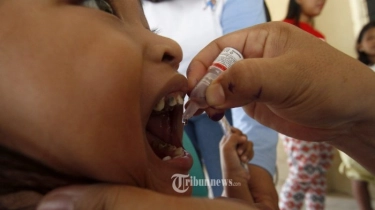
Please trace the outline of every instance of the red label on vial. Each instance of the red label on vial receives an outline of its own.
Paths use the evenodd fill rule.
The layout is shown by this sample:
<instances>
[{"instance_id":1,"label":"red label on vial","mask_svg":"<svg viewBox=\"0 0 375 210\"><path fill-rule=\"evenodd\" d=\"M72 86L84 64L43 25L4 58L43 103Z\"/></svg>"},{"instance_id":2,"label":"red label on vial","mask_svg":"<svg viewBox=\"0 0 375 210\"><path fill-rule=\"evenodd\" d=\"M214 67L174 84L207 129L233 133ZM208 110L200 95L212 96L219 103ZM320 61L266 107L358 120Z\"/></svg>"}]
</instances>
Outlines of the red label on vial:
<instances>
[{"instance_id":1,"label":"red label on vial","mask_svg":"<svg viewBox=\"0 0 375 210\"><path fill-rule=\"evenodd\" d=\"M227 67L219 63L213 63L213 67L214 66L222 70L223 71L224 71L228 68Z\"/></svg>"}]
</instances>

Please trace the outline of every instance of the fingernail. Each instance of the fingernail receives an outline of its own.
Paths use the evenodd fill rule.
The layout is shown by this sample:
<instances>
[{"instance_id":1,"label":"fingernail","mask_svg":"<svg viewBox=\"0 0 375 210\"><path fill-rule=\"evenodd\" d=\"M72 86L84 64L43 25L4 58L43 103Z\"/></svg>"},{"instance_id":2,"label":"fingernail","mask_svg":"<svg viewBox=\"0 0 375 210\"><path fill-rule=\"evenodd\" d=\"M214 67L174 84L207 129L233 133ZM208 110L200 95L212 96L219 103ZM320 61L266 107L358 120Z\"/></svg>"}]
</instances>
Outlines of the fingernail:
<instances>
[{"instance_id":1,"label":"fingernail","mask_svg":"<svg viewBox=\"0 0 375 210\"><path fill-rule=\"evenodd\" d=\"M218 106L224 104L225 100L225 96L224 91L221 85L219 84L212 84L207 88L206 93L207 103L211 106Z\"/></svg>"},{"instance_id":2,"label":"fingernail","mask_svg":"<svg viewBox=\"0 0 375 210\"><path fill-rule=\"evenodd\" d=\"M238 155L242 155L243 154L243 150L241 149L238 150Z\"/></svg>"},{"instance_id":3,"label":"fingernail","mask_svg":"<svg viewBox=\"0 0 375 210\"><path fill-rule=\"evenodd\" d=\"M74 210L74 208L73 195L64 193L53 193L51 194L46 196L39 205L38 204L37 210Z\"/></svg>"},{"instance_id":4,"label":"fingernail","mask_svg":"<svg viewBox=\"0 0 375 210\"><path fill-rule=\"evenodd\" d=\"M247 156L243 155L245 156L242 156L241 158L243 162L247 162L248 159Z\"/></svg>"},{"instance_id":5,"label":"fingernail","mask_svg":"<svg viewBox=\"0 0 375 210\"><path fill-rule=\"evenodd\" d=\"M218 121L223 118L224 114L225 113L215 113L217 114L213 114L212 116L209 116L211 120L212 119L214 121Z\"/></svg>"}]
</instances>

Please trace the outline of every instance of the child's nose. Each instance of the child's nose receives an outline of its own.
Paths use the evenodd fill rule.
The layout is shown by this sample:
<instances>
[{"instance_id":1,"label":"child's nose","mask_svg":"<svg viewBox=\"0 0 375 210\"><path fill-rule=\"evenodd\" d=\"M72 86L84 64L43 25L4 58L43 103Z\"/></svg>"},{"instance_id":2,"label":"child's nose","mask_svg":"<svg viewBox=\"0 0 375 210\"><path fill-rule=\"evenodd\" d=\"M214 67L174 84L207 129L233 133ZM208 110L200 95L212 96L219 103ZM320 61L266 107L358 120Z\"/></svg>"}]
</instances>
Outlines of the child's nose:
<instances>
[{"instance_id":1,"label":"child's nose","mask_svg":"<svg viewBox=\"0 0 375 210\"><path fill-rule=\"evenodd\" d=\"M177 69L178 66L182 59L182 54L183 56L182 50L179 44L175 41L171 39L163 37L159 37L160 41L162 41L155 45L154 45L156 52L156 56L155 58L157 62L161 62L166 63Z\"/></svg>"}]
</instances>

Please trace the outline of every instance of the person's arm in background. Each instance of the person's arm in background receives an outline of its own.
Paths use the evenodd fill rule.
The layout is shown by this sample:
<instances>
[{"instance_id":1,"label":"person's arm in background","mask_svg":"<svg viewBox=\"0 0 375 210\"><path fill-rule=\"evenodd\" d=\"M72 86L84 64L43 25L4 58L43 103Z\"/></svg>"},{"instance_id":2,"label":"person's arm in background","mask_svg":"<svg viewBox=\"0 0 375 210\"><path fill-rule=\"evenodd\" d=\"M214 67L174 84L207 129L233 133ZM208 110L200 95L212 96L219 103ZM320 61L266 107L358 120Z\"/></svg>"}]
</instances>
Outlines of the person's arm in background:
<instances>
[{"instance_id":1,"label":"person's arm in background","mask_svg":"<svg viewBox=\"0 0 375 210\"><path fill-rule=\"evenodd\" d=\"M254 156L249 165L249 169L252 177L249 183L249 187L256 203L266 201L271 202L273 206L277 207L278 199L277 193L274 185L266 185L265 183L272 183L272 175L274 175L276 166L276 149L278 137L278 133L271 129L260 124L246 114L242 108L234 108L232 111L233 125L244 133L253 142ZM266 17L263 0L227 0L224 5L221 20L223 34L227 34L232 32L258 24L266 22Z\"/></svg>"}]
</instances>

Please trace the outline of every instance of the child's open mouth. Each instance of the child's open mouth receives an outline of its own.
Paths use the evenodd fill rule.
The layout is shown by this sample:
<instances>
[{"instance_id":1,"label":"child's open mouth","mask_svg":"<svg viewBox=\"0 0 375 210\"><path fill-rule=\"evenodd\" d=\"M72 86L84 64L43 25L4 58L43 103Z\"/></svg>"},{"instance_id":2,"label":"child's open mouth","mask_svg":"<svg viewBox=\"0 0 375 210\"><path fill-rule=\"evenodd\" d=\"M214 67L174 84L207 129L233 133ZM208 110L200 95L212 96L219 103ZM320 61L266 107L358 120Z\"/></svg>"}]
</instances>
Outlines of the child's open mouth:
<instances>
[{"instance_id":1,"label":"child's open mouth","mask_svg":"<svg viewBox=\"0 0 375 210\"><path fill-rule=\"evenodd\" d=\"M182 123L183 101L184 93L180 92L175 92L167 95L160 99L158 103L155 107L150 117L146 128L147 132L147 138L155 154L161 159L165 161L185 157L189 154L182 148L182 137L183 127Z\"/></svg>"}]
</instances>

